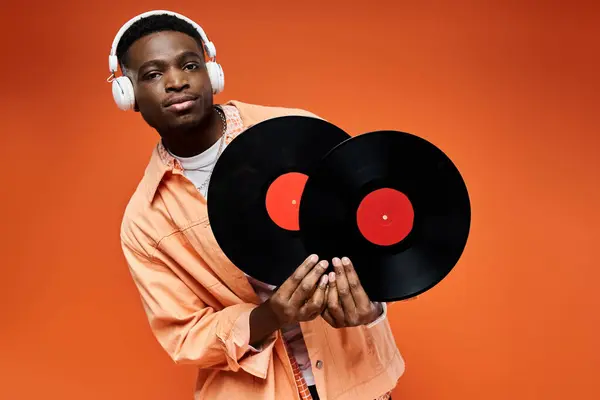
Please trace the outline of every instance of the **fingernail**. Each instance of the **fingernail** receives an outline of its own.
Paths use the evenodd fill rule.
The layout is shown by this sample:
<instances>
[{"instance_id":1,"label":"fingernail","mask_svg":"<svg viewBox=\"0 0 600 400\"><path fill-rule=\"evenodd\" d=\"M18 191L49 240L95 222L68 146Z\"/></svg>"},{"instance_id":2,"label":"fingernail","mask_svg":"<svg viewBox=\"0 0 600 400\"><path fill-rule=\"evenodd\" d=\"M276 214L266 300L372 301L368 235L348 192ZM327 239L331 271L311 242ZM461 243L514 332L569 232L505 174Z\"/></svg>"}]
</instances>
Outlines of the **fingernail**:
<instances>
[{"instance_id":1,"label":"fingernail","mask_svg":"<svg viewBox=\"0 0 600 400\"><path fill-rule=\"evenodd\" d=\"M334 282L336 278L335 273L331 272L330 274L329 272L329 281Z\"/></svg>"},{"instance_id":2,"label":"fingernail","mask_svg":"<svg viewBox=\"0 0 600 400\"><path fill-rule=\"evenodd\" d=\"M335 266L339 266L340 264L340 259L336 257L335 258L334 257L332 261L334 265Z\"/></svg>"},{"instance_id":3,"label":"fingernail","mask_svg":"<svg viewBox=\"0 0 600 400\"><path fill-rule=\"evenodd\" d=\"M318 260L318 256L314 254L312 256L311 254L310 261L313 262L317 262Z\"/></svg>"},{"instance_id":4,"label":"fingernail","mask_svg":"<svg viewBox=\"0 0 600 400\"><path fill-rule=\"evenodd\" d=\"M328 266L328 262L325 260L324 260L319 263L319 264L322 269L326 269Z\"/></svg>"},{"instance_id":5,"label":"fingernail","mask_svg":"<svg viewBox=\"0 0 600 400\"><path fill-rule=\"evenodd\" d=\"M322 287L326 286L326 285L328 281L328 275L324 275L321 279L321 285Z\"/></svg>"},{"instance_id":6,"label":"fingernail","mask_svg":"<svg viewBox=\"0 0 600 400\"><path fill-rule=\"evenodd\" d=\"M342 259L342 263L347 266L348 265L350 264L350 260L346 257L343 257Z\"/></svg>"}]
</instances>

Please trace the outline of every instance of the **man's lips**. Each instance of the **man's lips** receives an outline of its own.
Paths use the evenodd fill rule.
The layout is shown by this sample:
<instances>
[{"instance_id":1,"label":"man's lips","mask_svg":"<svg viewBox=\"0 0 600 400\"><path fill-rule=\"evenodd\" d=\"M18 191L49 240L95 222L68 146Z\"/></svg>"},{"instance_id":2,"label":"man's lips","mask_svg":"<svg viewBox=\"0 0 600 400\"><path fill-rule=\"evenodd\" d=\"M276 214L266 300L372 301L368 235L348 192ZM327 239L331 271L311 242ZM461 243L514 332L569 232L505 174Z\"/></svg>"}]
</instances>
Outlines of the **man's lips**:
<instances>
[{"instance_id":1,"label":"man's lips","mask_svg":"<svg viewBox=\"0 0 600 400\"><path fill-rule=\"evenodd\" d=\"M178 111L182 111L187 110L193 107L195 100L189 100L181 103L175 103L167 107L168 110Z\"/></svg>"},{"instance_id":2,"label":"man's lips","mask_svg":"<svg viewBox=\"0 0 600 400\"><path fill-rule=\"evenodd\" d=\"M198 97L190 94L184 94L180 95L173 96L166 100L163 105L165 108L176 111L180 111L188 109L192 107L197 98Z\"/></svg>"}]
</instances>

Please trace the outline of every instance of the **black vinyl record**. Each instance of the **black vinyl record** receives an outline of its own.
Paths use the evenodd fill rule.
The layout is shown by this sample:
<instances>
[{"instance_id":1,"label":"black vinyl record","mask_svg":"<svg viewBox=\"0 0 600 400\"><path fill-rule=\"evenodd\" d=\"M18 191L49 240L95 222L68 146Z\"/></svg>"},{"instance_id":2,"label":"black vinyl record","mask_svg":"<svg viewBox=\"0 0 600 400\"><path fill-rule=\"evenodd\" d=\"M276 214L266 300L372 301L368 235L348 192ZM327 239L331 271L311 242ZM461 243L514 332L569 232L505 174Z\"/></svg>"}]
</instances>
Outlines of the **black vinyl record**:
<instances>
[{"instance_id":1,"label":"black vinyl record","mask_svg":"<svg viewBox=\"0 0 600 400\"><path fill-rule=\"evenodd\" d=\"M307 251L318 254L320 258L347 257L352 261L363 286L371 300L391 302L411 298L433 288L453 269L465 248L470 229L471 211L467 188L457 168L441 150L426 140L405 132L389 131L376 131L350 138L331 150L312 173L306 183L299 212L300 229Z\"/></svg>"},{"instance_id":2,"label":"black vinyl record","mask_svg":"<svg viewBox=\"0 0 600 400\"><path fill-rule=\"evenodd\" d=\"M350 137L346 132L332 124L317 118L301 116L283 116L263 121L253 126L235 138L222 153L213 170L207 196L207 205L210 224L216 240L223 252L234 264L248 275L263 282L277 286L281 285L308 256L298 231L299 227L298 210L304 185L308 176L324 155L337 145Z\"/></svg>"}]
</instances>

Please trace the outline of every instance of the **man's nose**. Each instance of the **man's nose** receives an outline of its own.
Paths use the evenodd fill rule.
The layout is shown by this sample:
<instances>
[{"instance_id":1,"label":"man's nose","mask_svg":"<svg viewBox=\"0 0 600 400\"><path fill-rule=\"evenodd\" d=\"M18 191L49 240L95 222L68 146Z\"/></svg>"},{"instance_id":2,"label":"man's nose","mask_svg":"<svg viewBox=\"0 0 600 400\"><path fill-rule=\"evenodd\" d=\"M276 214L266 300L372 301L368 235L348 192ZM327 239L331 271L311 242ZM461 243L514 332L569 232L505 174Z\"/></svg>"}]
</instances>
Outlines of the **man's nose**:
<instances>
[{"instance_id":1,"label":"man's nose","mask_svg":"<svg viewBox=\"0 0 600 400\"><path fill-rule=\"evenodd\" d=\"M186 74L182 71L169 71L166 77L166 82L165 89L167 92L172 91L180 91L189 88L189 83Z\"/></svg>"}]
</instances>

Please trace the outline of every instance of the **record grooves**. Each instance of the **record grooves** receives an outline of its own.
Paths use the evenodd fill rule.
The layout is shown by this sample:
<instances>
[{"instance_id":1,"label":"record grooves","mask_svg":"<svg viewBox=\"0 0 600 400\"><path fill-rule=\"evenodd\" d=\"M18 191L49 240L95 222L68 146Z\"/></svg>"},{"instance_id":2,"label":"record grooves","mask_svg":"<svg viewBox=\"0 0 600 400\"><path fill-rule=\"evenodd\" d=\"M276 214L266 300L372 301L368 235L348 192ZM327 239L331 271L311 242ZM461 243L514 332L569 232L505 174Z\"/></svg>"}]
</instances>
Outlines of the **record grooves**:
<instances>
[{"instance_id":1,"label":"record grooves","mask_svg":"<svg viewBox=\"0 0 600 400\"><path fill-rule=\"evenodd\" d=\"M213 233L222 250L233 263L248 275L263 282L280 286L309 255L315 253L322 259L330 261L335 257L350 257L363 286L371 300L391 302L410 298L429 290L446 277L461 257L470 231L471 211L467 188L458 169L440 149L426 140L405 132L391 131L375 131L352 137L336 126L318 118L287 116L270 119L255 125L232 141L222 154L214 168L208 192L208 213Z\"/></svg>"}]
</instances>

